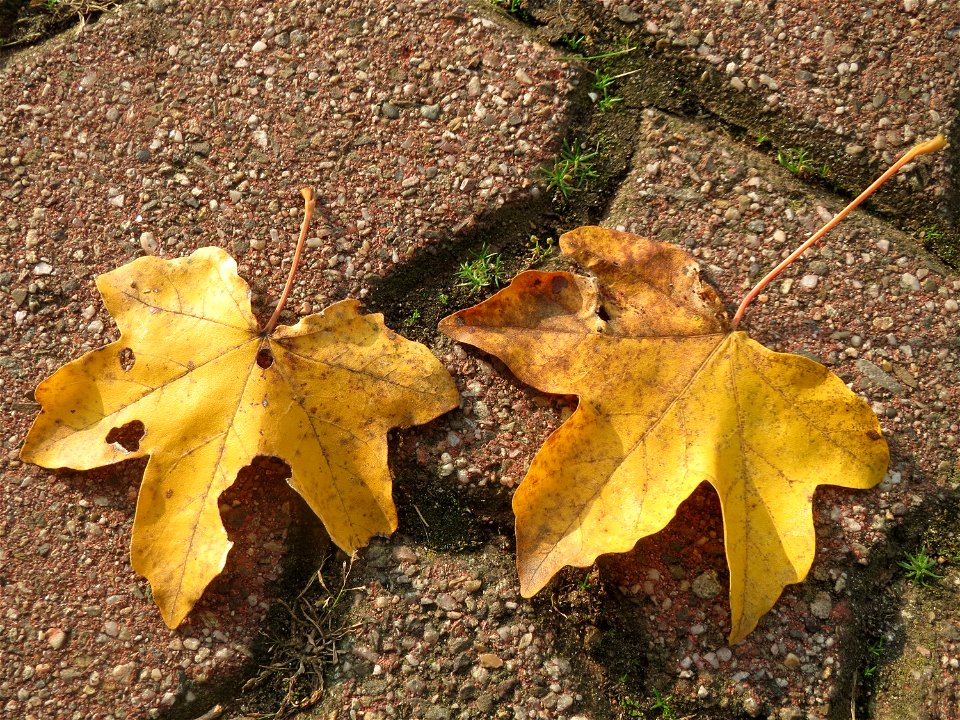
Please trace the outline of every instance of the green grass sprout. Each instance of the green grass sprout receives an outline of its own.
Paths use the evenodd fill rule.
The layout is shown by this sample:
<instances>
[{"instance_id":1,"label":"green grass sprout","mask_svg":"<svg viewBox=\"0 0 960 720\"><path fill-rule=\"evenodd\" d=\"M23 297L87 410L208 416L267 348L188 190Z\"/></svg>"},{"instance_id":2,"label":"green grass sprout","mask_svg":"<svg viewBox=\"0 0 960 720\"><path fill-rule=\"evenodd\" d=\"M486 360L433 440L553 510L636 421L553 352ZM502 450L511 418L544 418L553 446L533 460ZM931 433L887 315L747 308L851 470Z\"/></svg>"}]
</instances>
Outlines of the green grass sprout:
<instances>
[{"instance_id":1,"label":"green grass sprout","mask_svg":"<svg viewBox=\"0 0 960 720\"><path fill-rule=\"evenodd\" d=\"M501 258L500 253L491 251L484 242L472 260L462 263L455 276L461 281L457 283L457 287L466 287L471 295L483 289L490 286L499 287L506 278L506 274L501 265Z\"/></svg>"}]
</instances>

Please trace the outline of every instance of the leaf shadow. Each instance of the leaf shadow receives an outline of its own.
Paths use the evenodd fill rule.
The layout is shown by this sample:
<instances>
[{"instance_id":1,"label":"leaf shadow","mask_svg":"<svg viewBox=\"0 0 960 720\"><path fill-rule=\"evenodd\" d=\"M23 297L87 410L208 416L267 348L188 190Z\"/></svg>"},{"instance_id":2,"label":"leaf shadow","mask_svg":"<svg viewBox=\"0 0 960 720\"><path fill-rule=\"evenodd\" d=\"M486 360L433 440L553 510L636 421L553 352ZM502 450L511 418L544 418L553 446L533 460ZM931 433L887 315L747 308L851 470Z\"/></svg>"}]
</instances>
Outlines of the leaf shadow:
<instances>
[{"instance_id":1,"label":"leaf shadow","mask_svg":"<svg viewBox=\"0 0 960 720\"><path fill-rule=\"evenodd\" d=\"M196 710L240 693L241 685L261 666L270 662L272 639L288 631L289 613L286 606L293 602L311 574L317 571L330 550L329 536L308 505L286 482L290 474L290 466L275 457L258 456L238 473L237 480L218 498L221 518L232 544L224 569L211 583L177 632L185 636L197 636L218 630L249 648L249 656L214 682L197 685L181 684L181 692L191 691L197 699L164 718L195 717Z\"/></svg>"},{"instance_id":2,"label":"leaf shadow","mask_svg":"<svg viewBox=\"0 0 960 720\"><path fill-rule=\"evenodd\" d=\"M389 465L394 478L393 492L397 507L400 532L435 551L459 553L480 551L490 533L486 531L489 500L458 486L454 475L447 477L437 477L434 467L439 460L420 448L441 443L447 429L442 420L435 420L430 423L410 429L392 431L389 446Z\"/></svg>"},{"instance_id":3,"label":"leaf shadow","mask_svg":"<svg viewBox=\"0 0 960 720\"><path fill-rule=\"evenodd\" d=\"M704 481L678 508L675 516L665 528L656 534L640 539L630 552L605 555L597 560L602 580L623 590L640 615L649 615L649 610L643 610L651 605L658 607L658 626L675 628L679 632L701 624L709 636L706 643L719 647L725 644L730 622L730 612L726 591L729 575L724 552L722 518L719 497L713 487ZM720 592L691 592L690 588L698 578L711 573ZM638 631L645 624L641 622L636 624Z\"/></svg>"},{"instance_id":4,"label":"leaf shadow","mask_svg":"<svg viewBox=\"0 0 960 720\"><path fill-rule=\"evenodd\" d=\"M258 457L239 472L235 483L219 498L220 514L233 544L222 573L212 581L185 621L174 631L166 631L154 606L148 582L130 569L128 551L124 551L126 562L119 574L119 587L111 588L108 594L130 593L142 606L136 611L154 619L158 632L179 637L201 637L216 631L223 633L234 643L251 648L249 657L240 656L221 664L213 678L203 682L179 672L179 684L172 688L181 698L191 692L196 701L178 704L161 716L166 718L195 717L197 708L206 706L234 693L267 653L268 633L287 619L283 603L294 599L309 575L319 568L331 545L325 529L303 500L286 483L290 467L273 457ZM80 498L81 522L105 525L115 530L128 546L135 512L137 493L148 459L139 458L87 471L63 470L54 473L54 481L66 486L65 493ZM81 543L88 542L92 528L78 537ZM98 583L106 580L98 574Z\"/></svg>"},{"instance_id":5,"label":"leaf shadow","mask_svg":"<svg viewBox=\"0 0 960 720\"><path fill-rule=\"evenodd\" d=\"M289 466L275 457L258 456L238 473L236 481L218 498L221 518L232 545L224 570L208 587L188 619L203 617L204 613L243 613L254 607L267 611L271 604L263 598L288 598L296 594L308 575L317 569L329 546L329 539L321 524L304 501L286 482L290 474Z\"/></svg>"}]
</instances>

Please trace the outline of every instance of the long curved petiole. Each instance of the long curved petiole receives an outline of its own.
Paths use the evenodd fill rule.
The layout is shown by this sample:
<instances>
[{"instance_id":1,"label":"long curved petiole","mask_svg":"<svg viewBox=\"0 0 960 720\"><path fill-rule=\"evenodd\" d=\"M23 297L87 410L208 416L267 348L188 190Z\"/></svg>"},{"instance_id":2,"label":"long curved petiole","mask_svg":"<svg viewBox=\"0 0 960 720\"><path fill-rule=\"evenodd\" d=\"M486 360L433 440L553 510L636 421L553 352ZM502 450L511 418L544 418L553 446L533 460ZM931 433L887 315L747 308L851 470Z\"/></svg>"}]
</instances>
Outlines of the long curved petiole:
<instances>
[{"instance_id":1,"label":"long curved petiole","mask_svg":"<svg viewBox=\"0 0 960 720\"><path fill-rule=\"evenodd\" d=\"M900 169L919 155L935 152L945 147L946 141L942 134L938 134L934 139L917 144L909 150L857 197L764 277L742 300L732 320L731 330L736 330L747 308L760 292L788 266L841 221L853 210L872 194Z\"/></svg>"},{"instance_id":2,"label":"long curved petiole","mask_svg":"<svg viewBox=\"0 0 960 720\"><path fill-rule=\"evenodd\" d=\"M305 202L305 214L288 277L282 294L274 312L263 331L265 336L269 336L275 328L279 320L280 315L287 301L291 291L293 282L300 260L309 225L311 221L316 202L315 193L311 187L303 187L301 193Z\"/></svg>"}]
</instances>

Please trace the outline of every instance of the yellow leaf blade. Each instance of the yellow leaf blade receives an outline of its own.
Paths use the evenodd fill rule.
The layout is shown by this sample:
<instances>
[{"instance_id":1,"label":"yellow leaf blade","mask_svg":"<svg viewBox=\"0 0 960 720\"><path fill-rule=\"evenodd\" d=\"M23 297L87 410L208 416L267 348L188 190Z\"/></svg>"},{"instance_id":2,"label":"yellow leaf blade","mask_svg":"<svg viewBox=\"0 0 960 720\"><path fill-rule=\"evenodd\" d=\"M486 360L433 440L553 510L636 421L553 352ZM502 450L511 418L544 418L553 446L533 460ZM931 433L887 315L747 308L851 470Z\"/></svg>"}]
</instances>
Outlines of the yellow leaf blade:
<instances>
[{"instance_id":1,"label":"yellow leaf blade","mask_svg":"<svg viewBox=\"0 0 960 720\"><path fill-rule=\"evenodd\" d=\"M687 497L705 477L686 444L676 442L686 434L684 406L675 400L686 392L698 368L711 357L724 336L714 334L683 343L673 338L613 338L595 335L584 352L594 366L605 370L580 376L581 403L577 411L542 446L514 497L514 511L517 519L518 561L522 594L533 595L564 565L589 566L600 554L630 550L639 538L660 531L676 513L676 497ZM649 361L622 367L622 357L646 357ZM646 392L649 387L667 388L662 394Z\"/></svg>"},{"instance_id":2,"label":"yellow leaf blade","mask_svg":"<svg viewBox=\"0 0 960 720\"><path fill-rule=\"evenodd\" d=\"M703 383L731 393L736 407L736 426L729 429L727 447L738 459L724 458L712 482L720 497L723 510L726 554L730 571L731 643L740 642L775 603L785 586L805 579L815 555L815 537L812 513L813 495L819 483L867 490L881 480L889 463L889 452L877 419L865 401L852 393L840 379L816 362L800 356L773 352L739 332L730 335L713 368L704 373Z\"/></svg>"},{"instance_id":3,"label":"yellow leaf blade","mask_svg":"<svg viewBox=\"0 0 960 720\"><path fill-rule=\"evenodd\" d=\"M577 350L587 338L598 333L605 323L597 316L598 300L595 281L568 273L554 273L527 271L516 276L509 286L480 305L463 310L440 321L439 329L453 339L479 347L499 357L510 366L521 380L548 392L564 394L574 392L568 378L577 374L577 368L569 368L565 373L552 373L551 370L577 360ZM496 318L496 323L488 324L487 318Z\"/></svg>"},{"instance_id":4,"label":"yellow leaf blade","mask_svg":"<svg viewBox=\"0 0 960 720\"><path fill-rule=\"evenodd\" d=\"M291 485L320 517L335 543L347 552L363 547L373 535L387 535L397 528L397 518L391 492L391 480L387 465L387 429L421 424L458 405L460 396L443 366L424 346L407 340L387 330L380 315L360 315L356 301L346 300L328 307L322 315L307 317L295 327L279 327L272 343L276 368L289 392L270 399L270 407L281 408L263 441L264 452L268 447L292 466Z\"/></svg>"},{"instance_id":5,"label":"yellow leaf blade","mask_svg":"<svg viewBox=\"0 0 960 720\"><path fill-rule=\"evenodd\" d=\"M131 563L134 570L150 582L154 599L167 626L174 629L183 621L212 579L222 571L231 545L222 524L218 504L219 495L232 484L238 470L248 463L234 457L224 459L225 442L221 436L191 449L188 454L171 457L159 454L152 456L145 471L136 510L131 545Z\"/></svg>"},{"instance_id":6,"label":"yellow leaf blade","mask_svg":"<svg viewBox=\"0 0 960 720\"><path fill-rule=\"evenodd\" d=\"M581 406L542 446L514 497L521 590L527 596L539 591L563 565L587 566L601 553L627 551L638 540L665 527L682 501L703 481L710 482L720 495L731 580L732 643L743 639L775 602L786 585L805 578L815 551L811 503L818 483L866 489L881 481L890 457L877 420L865 402L822 366L803 357L768 351L741 332L731 333L719 298L698 280L696 263L676 247L601 228L583 228L561 237L561 247L595 270L602 282L596 295L587 279L567 280L584 301L560 303L549 283L517 282L487 301L443 320L442 331L500 357L522 380L542 390L578 394ZM600 323L583 308L603 307L609 320Z\"/></svg>"},{"instance_id":7,"label":"yellow leaf blade","mask_svg":"<svg viewBox=\"0 0 960 720\"><path fill-rule=\"evenodd\" d=\"M561 250L595 275L600 282L604 308L614 322L618 334L636 336L712 334L729 330L729 324L726 314L714 290L700 280L698 263L680 248L667 243L637 242L638 237L628 233L595 226L586 226L564 233L560 239Z\"/></svg>"},{"instance_id":8,"label":"yellow leaf blade","mask_svg":"<svg viewBox=\"0 0 960 720\"><path fill-rule=\"evenodd\" d=\"M660 464L664 459L656 454L662 439L656 436L633 442L632 450L624 447L624 426L599 412L587 401L582 401L576 412L544 444L514 496L513 505L516 521L518 569L522 595L528 598L540 591L560 569L566 565L588 567L603 553L630 551L639 538L659 531L675 516L676 504L657 502L663 495L690 493L701 482L699 477L683 476L669 488L662 487L664 476L651 474L651 453Z\"/></svg>"},{"instance_id":9,"label":"yellow leaf blade","mask_svg":"<svg viewBox=\"0 0 960 720\"><path fill-rule=\"evenodd\" d=\"M293 472L290 482L318 514L339 546L349 553L367 543L372 535L392 533L397 523L387 459L386 433L390 428L425 422L458 405L459 397L451 377L427 349L387 330L380 315L360 315L356 301L344 301L291 327L279 327L270 339L262 336L250 309L246 283L236 275L236 263L222 250L206 247L185 258L169 261L145 257L98 278L98 286L121 331L120 340L68 364L38 386L37 396L43 408L20 451L22 459L49 467L91 468L136 456L149 456L134 521L131 555L133 568L149 580L164 621L173 628L184 619L211 580L222 571L230 545L219 514L218 498L257 455L273 455L287 462ZM135 452L106 441L112 430L134 421L142 421L145 431Z\"/></svg>"},{"instance_id":10,"label":"yellow leaf blade","mask_svg":"<svg viewBox=\"0 0 960 720\"><path fill-rule=\"evenodd\" d=\"M201 347L191 341L190 333L224 333L231 337L231 331L256 334L258 327L250 306L248 284L238 275L236 261L220 248L203 247L186 257L167 260L152 256L146 256L98 277L96 282L108 311L115 320L122 334L130 343L150 345L157 343L151 330L158 328L171 331L165 341L187 350L199 365L206 357L213 357L221 337L217 335Z\"/></svg>"}]
</instances>

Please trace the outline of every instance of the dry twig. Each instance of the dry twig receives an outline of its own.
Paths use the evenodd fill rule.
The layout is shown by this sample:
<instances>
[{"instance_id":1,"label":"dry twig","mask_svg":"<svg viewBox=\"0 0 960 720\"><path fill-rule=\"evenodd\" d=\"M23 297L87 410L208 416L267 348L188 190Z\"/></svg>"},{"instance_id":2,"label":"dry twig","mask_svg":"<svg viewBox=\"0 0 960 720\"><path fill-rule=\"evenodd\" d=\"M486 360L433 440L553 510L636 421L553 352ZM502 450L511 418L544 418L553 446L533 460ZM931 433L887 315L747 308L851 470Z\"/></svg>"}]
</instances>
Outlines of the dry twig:
<instances>
[{"instance_id":1,"label":"dry twig","mask_svg":"<svg viewBox=\"0 0 960 720\"><path fill-rule=\"evenodd\" d=\"M289 614L285 633L271 637L268 652L270 663L261 667L260 672L245 683L242 689L246 692L256 688L271 687L280 697L279 706L260 717L280 718L318 703L323 694L327 667L338 663L338 644L348 633L360 625L342 625L337 606L348 591L355 589L347 586L353 561L343 563L337 577L338 587L331 591L322 574L328 556L317 572L313 573L304 588L290 604L280 601Z\"/></svg>"}]
</instances>

